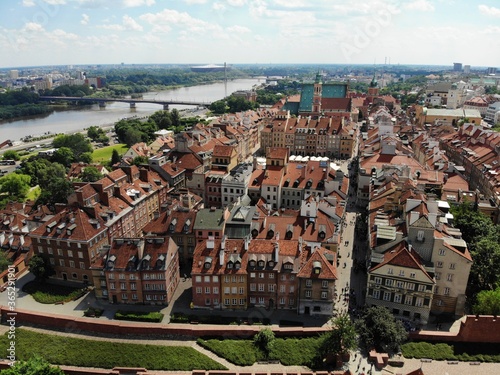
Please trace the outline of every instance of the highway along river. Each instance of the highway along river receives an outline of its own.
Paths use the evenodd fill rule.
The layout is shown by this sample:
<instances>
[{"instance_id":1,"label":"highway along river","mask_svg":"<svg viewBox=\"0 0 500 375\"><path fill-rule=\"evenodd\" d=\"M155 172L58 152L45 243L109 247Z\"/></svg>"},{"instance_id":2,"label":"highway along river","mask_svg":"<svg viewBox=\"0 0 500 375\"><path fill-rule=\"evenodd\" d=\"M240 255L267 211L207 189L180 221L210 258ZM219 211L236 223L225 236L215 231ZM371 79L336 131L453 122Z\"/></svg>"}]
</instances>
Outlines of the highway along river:
<instances>
[{"instance_id":1,"label":"highway along river","mask_svg":"<svg viewBox=\"0 0 500 375\"><path fill-rule=\"evenodd\" d=\"M9 139L13 141L18 141L27 135L38 136L47 132L56 133L69 133L87 128L94 125L100 126L113 124L123 118L134 116L143 117L162 109L162 105L154 104L137 104L135 109L131 109L128 103L117 103L109 102L105 108L99 108L98 104L67 110L58 110L48 115L36 116L18 120L0 122L0 142ZM221 99L225 96L224 83L216 83L212 84L185 87L156 92L143 93L143 99L170 100L204 102L209 102ZM247 90L258 84L265 82L264 79L239 79L227 82L227 91L228 95L237 90ZM187 106L176 106L172 105L169 109L175 108L179 109L194 108Z\"/></svg>"}]
</instances>

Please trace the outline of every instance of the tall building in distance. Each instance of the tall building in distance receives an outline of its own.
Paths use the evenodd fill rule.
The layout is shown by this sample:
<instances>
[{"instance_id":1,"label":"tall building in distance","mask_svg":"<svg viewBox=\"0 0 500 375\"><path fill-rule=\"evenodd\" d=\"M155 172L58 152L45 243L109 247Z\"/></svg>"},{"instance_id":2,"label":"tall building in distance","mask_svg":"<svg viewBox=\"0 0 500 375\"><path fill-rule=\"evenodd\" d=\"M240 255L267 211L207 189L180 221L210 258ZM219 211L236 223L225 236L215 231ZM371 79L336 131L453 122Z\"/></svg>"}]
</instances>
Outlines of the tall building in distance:
<instances>
[{"instance_id":1,"label":"tall building in distance","mask_svg":"<svg viewBox=\"0 0 500 375\"><path fill-rule=\"evenodd\" d=\"M497 68L495 67L488 67L487 70L487 74L490 75L495 75L497 71Z\"/></svg>"},{"instance_id":2,"label":"tall building in distance","mask_svg":"<svg viewBox=\"0 0 500 375\"><path fill-rule=\"evenodd\" d=\"M453 63L453 71L457 72L461 72L462 70L462 63Z\"/></svg>"},{"instance_id":3,"label":"tall building in distance","mask_svg":"<svg viewBox=\"0 0 500 375\"><path fill-rule=\"evenodd\" d=\"M10 73L10 78L13 79L17 79L19 76L19 71L17 70L10 70L9 75Z\"/></svg>"},{"instance_id":4,"label":"tall building in distance","mask_svg":"<svg viewBox=\"0 0 500 375\"><path fill-rule=\"evenodd\" d=\"M469 65L464 65L463 69L463 73L466 74L470 74L470 72L471 66Z\"/></svg>"}]
</instances>

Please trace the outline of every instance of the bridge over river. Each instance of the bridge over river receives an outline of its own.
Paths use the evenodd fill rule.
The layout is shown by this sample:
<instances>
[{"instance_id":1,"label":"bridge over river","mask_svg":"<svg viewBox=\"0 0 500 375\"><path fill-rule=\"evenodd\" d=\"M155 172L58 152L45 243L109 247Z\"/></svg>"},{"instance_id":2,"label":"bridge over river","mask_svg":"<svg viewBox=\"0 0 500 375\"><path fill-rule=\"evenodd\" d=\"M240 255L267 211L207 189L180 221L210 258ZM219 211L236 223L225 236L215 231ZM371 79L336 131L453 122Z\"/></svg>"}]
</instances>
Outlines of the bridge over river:
<instances>
[{"instance_id":1,"label":"bridge over river","mask_svg":"<svg viewBox=\"0 0 500 375\"><path fill-rule=\"evenodd\" d=\"M107 102L122 102L129 103L131 108L135 108L137 103L149 103L162 105L164 110L168 110L169 105L184 105L197 106L208 107L212 102L187 101L185 100L160 100L150 99L128 98L101 98L79 97L71 97L67 96L63 97L57 96L42 96L38 99L46 101L74 101L85 102L98 103L100 107L105 107Z\"/></svg>"}]
</instances>

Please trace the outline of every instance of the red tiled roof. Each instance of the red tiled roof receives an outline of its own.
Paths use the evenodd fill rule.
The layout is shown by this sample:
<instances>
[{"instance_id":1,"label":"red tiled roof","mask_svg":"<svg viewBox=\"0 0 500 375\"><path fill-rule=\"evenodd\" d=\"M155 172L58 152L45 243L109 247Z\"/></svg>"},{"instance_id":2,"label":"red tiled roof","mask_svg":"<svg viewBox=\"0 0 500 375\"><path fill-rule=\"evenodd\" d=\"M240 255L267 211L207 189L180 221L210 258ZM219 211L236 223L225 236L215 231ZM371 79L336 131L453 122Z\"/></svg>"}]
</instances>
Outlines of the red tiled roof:
<instances>
[{"instance_id":1,"label":"red tiled roof","mask_svg":"<svg viewBox=\"0 0 500 375\"><path fill-rule=\"evenodd\" d=\"M317 247L313 252L306 262L297 275L300 278L313 278L324 279L337 280L337 272L335 264L335 253L324 248ZM317 261L321 265L321 269L318 274L314 273L314 267L318 264ZM325 256L326 254L330 254L332 261L333 259L333 264L330 263Z\"/></svg>"},{"instance_id":2,"label":"red tiled roof","mask_svg":"<svg viewBox=\"0 0 500 375\"><path fill-rule=\"evenodd\" d=\"M214 147L212 156L215 157L231 157L232 153L233 153L234 149L232 146L220 145L215 145Z\"/></svg>"}]
</instances>

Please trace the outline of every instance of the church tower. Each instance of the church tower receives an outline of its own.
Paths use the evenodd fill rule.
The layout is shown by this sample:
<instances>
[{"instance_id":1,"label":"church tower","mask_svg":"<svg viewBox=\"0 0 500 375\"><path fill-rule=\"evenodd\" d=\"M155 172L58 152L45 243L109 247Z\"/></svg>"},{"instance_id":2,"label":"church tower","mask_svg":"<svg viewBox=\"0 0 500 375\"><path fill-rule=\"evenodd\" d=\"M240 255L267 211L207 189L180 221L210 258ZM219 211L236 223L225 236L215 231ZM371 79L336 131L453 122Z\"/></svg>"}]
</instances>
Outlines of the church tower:
<instances>
[{"instance_id":1,"label":"church tower","mask_svg":"<svg viewBox=\"0 0 500 375\"><path fill-rule=\"evenodd\" d=\"M315 79L314 86L312 112L318 115L321 111L322 88L321 76L319 72L318 72Z\"/></svg>"},{"instance_id":2,"label":"church tower","mask_svg":"<svg viewBox=\"0 0 500 375\"><path fill-rule=\"evenodd\" d=\"M368 89L368 96L372 97L376 97L379 96L379 90L377 81L374 73L372 80Z\"/></svg>"}]
</instances>

